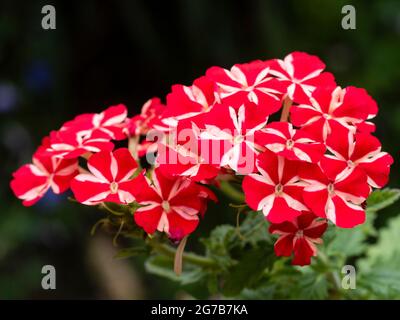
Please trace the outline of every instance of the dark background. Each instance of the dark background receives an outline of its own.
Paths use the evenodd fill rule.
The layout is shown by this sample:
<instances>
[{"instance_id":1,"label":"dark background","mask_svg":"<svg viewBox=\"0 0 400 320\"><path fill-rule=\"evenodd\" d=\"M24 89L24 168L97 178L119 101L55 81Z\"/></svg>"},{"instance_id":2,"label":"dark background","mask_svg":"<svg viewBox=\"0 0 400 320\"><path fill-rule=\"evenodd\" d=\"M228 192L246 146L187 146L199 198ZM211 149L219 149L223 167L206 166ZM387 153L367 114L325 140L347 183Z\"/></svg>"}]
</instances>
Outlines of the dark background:
<instances>
[{"instance_id":1,"label":"dark background","mask_svg":"<svg viewBox=\"0 0 400 320\"><path fill-rule=\"evenodd\" d=\"M379 104L380 111L375 121L378 129L376 133L383 145L396 159L392 169L390 186L399 187L398 149L400 132L400 40L400 4L399 0L347 1L288 0L284 1L217 1L213 0L149 1L27 1L1 0L0 5L0 286L0 298L177 298L186 296L175 284L144 272L142 258L114 261L111 238L103 233L93 238L88 235L92 224L102 216L96 209L79 206L66 200L67 195L59 197L49 194L35 206L27 209L13 196L8 186L12 173L20 165L29 161L32 153L46 134L79 113L100 111L109 105L125 103L133 116L145 101L154 96L165 97L171 85L181 83L188 85L211 65L228 66L257 59L281 58L295 50L316 54L324 61L341 86L353 85L366 88ZM57 291L41 290L41 267L47 263L57 268ZM348 3L354 5L357 13L357 30L343 30L341 26L341 8ZM216 224L226 220L233 221L232 212L213 209L200 232L206 232ZM56 30L43 30L41 9L47 3L56 7ZM381 213L377 223L384 226L388 217L398 214L396 207Z\"/></svg>"}]
</instances>

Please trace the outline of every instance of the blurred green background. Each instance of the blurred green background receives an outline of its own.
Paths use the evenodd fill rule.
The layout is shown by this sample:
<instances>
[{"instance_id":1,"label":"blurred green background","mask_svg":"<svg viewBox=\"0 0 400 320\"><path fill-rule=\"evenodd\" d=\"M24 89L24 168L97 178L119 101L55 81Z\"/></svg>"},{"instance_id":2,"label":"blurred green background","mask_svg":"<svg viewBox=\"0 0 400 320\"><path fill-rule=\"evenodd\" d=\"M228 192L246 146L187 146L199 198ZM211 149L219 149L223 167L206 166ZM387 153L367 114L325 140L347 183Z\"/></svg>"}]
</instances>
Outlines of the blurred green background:
<instances>
[{"instance_id":1,"label":"blurred green background","mask_svg":"<svg viewBox=\"0 0 400 320\"><path fill-rule=\"evenodd\" d=\"M147 99L156 96L165 97L171 85L177 83L189 84L213 65L228 67L236 63L284 56L292 51L299 50L318 55L327 65L327 70L333 72L340 86L353 85L366 88L379 104L380 112L374 121L378 128L376 134L396 160L392 168L390 186L399 187L400 88L400 4L399 0L343 1L338 0L224 1L144 1L30 1L0 0L0 277L0 298L32 298L36 299L71 298L177 298L185 296L175 283L144 273L143 258L112 260L115 250L110 237L102 233L95 237L89 235L90 228L102 215L94 208L83 207L67 201L67 194L60 197L49 194L34 207L24 208L9 190L10 175L20 165L29 161L32 153L45 135L79 113L99 111L112 104L125 103L133 116ZM206 234L218 223L234 220L234 214L228 209L224 212L213 207L196 235ZM41 287L41 267L46 264L55 265L57 272L57 290L44 291ZM56 30L42 30L41 25L41 7L50 3L56 7ZM341 8L347 4L355 5L357 30L343 30L341 26ZM396 206L381 213L377 221L378 226L384 226L388 218L400 213ZM196 237L192 236L190 245L196 250Z\"/></svg>"}]
</instances>

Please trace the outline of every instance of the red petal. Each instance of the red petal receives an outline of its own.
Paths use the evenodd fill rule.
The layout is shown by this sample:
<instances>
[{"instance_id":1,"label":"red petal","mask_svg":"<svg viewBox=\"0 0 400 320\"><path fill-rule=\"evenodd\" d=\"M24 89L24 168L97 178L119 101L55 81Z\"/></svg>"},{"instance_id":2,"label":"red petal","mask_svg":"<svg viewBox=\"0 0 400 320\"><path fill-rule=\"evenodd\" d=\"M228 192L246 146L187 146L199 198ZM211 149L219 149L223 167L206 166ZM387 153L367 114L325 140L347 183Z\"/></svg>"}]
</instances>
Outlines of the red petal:
<instances>
[{"instance_id":1,"label":"red petal","mask_svg":"<svg viewBox=\"0 0 400 320\"><path fill-rule=\"evenodd\" d=\"M71 182L71 188L77 201L89 205L95 205L104 201L110 193L110 183L104 183L87 180L83 177L88 175L81 175L75 177Z\"/></svg>"},{"instance_id":2,"label":"red petal","mask_svg":"<svg viewBox=\"0 0 400 320\"><path fill-rule=\"evenodd\" d=\"M49 184L47 180L47 176L43 174L40 176L34 173L40 171L33 165L25 165L20 167L17 171L13 173L13 179L10 184L10 186L14 193L19 199L24 200L23 203L26 207L32 205L38 201L44 194L48 190Z\"/></svg>"},{"instance_id":3,"label":"red petal","mask_svg":"<svg viewBox=\"0 0 400 320\"><path fill-rule=\"evenodd\" d=\"M163 211L160 205L159 207L153 208L153 209L140 212L136 211L133 216L136 223L138 225L144 229L146 233L153 234L157 229L158 224L160 220Z\"/></svg>"},{"instance_id":4,"label":"red petal","mask_svg":"<svg viewBox=\"0 0 400 320\"><path fill-rule=\"evenodd\" d=\"M294 259L292 260L292 264L294 265L298 265L302 266L309 265L311 262L311 258L313 255L313 251L306 239L302 238L298 238L295 242L294 249Z\"/></svg>"},{"instance_id":5,"label":"red petal","mask_svg":"<svg viewBox=\"0 0 400 320\"><path fill-rule=\"evenodd\" d=\"M306 236L313 239L319 239L324 234L327 229L328 225L326 221L314 221L316 222L303 231L305 236Z\"/></svg>"},{"instance_id":6,"label":"red petal","mask_svg":"<svg viewBox=\"0 0 400 320\"><path fill-rule=\"evenodd\" d=\"M88 168L96 177L103 178L109 182L114 181L112 170L115 172L118 172L117 162L113 160L112 161L113 157L111 152L101 152L94 154L89 158L88 163ZM113 169L110 167L114 167Z\"/></svg>"},{"instance_id":7,"label":"red petal","mask_svg":"<svg viewBox=\"0 0 400 320\"><path fill-rule=\"evenodd\" d=\"M291 256L293 249L293 243L294 235L290 234L289 235L281 236L277 241L274 246L274 250L276 255L279 256L284 256L288 257Z\"/></svg>"},{"instance_id":8,"label":"red petal","mask_svg":"<svg viewBox=\"0 0 400 320\"><path fill-rule=\"evenodd\" d=\"M272 234L279 234L288 233L295 234L298 230L298 229L293 223L293 222L286 221L278 224L270 224L269 228L269 232Z\"/></svg>"},{"instance_id":9,"label":"red petal","mask_svg":"<svg viewBox=\"0 0 400 320\"><path fill-rule=\"evenodd\" d=\"M342 198L336 196L332 198L335 208L336 216L336 220L335 224L339 227L344 228L352 228L356 226L365 222L365 213L361 207L357 206L349 207Z\"/></svg>"},{"instance_id":10,"label":"red petal","mask_svg":"<svg viewBox=\"0 0 400 320\"><path fill-rule=\"evenodd\" d=\"M199 223L199 222L198 218L193 220L187 220L183 218L177 213L173 211L169 212L167 216L169 223L169 235L172 239L176 240L180 240L181 239L185 236L191 233L195 230Z\"/></svg>"},{"instance_id":11,"label":"red petal","mask_svg":"<svg viewBox=\"0 0 400 320\"><path fill-rule=\"evenodd\" d=\"M138 166L135 160L127 148L120 148L122 149L115 150L113 153L115 159L117 163L118 171L115 180L117 182L124 178L125 178L125 180L131 176Z\"/></svg>"},{"instance_id":12,"label":"red petal","mask_svg":"<svg viewBox=\"0 0 400 320\"><path fill-rule=\"evenodd\" d=\"M276 197L274 201L273 205L267 217L268 221L272 223L280 223L286 221L293 221L297 216L301 214L301 211L295 210L293 208L289 207L286 201L281 197Z\"/></svg>"}]
</instances>

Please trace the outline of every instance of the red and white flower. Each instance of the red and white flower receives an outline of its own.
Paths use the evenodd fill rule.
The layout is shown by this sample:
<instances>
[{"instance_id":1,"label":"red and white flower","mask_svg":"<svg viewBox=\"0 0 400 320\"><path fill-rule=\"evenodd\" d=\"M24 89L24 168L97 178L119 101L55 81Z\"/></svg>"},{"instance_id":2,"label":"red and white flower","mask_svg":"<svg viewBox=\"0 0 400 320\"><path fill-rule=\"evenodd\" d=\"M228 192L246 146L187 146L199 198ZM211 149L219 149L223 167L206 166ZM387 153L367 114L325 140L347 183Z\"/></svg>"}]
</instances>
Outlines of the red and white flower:
<instances>
[{"instance_id":1,"label":"red and white flower","mask_svg":"<svg viewBox=\"0 0 400 320\"><path fill-rule=\"evenodd\" d=\"M178 240L191 233L195 230L199 222L199 214L203 214L206 208L206 204L209 198L215 199L213 194L207 189L185 178L167 178L160 173L156 168L152 173L151 181L141 173L136 179L136 184L141 187L136 189L136 199L140 207L135 211L134 216L135 222L144 229L147 233L152 234L157 230L161 232L165 232L170 238Z\"/></svg>"},{"instance_id":2,"label":"red and white flower","mask_svg":"<svg viewBox=\"0 0 400 320\"><path fill-rule=\"evenodd\" d=\"M74 159L86 153L96 153L102 151L112 151L115 145L111 142L108 134L99 130L94 131L88 136L85 131L77 132L73 129L68 130L63 130L51 132L47 147L44 152L55 157L67 159Z\"/></svg>"},{"instance_id":3,"label":"red and white flower","mask_svg":"<svg viewBox=\"0 0 400 320\"><path fill-rule=\"evenodd\" d=\"M274 122L269 124L263 129L256 133L256 142L261 145L265 146L269 150L290 160L296 160L310 162L314 163L319 161L324 153L326 148L323 144L312 139L309 134L300 129L298 130L293 128L292 124L285 122Z\"/></svg>"},{"instance_id":4,"label":"red and white flower","mask_svg":"<svg viewBox=\"0 0 400 320\"><path fill-rule=\"evenodd\" d=\"M84 138L88 138L97 133L98 131L106 135L111 139L118 140L125 139L126 137L124 130L126 126L127 110L126 106L122 104L109 107L105 111L98 113L83 114L78 116L73 120L65 123L60 130L61 131L65 130L79 132L79 135Z\"/></svg>"},{"instance_id":5,"label":"red and white flower","mask_svg":"<svg viewBox=\"0 0 400 320\"><path fill-rule=\"evenodd\" d=\"M179 84L172 86L172 92L167 95L167 107L162 115L162 122L174 128L177 126L178 121L190 118L199 114L209 111L218 100L214 90L215 83L206 77L202 76L194 81L192 86L185 86Z\"/></svg>"},{"instance_id":6,"label":"red and white flower","mask_svg":"<svg viewBox=\"0 0 400 320\"><path fill-rule=\"evenodd\" d=\"M294 255L292 262L293 265L298 265L302 266L311 264L311 257L317 255L317 251L316 244L320 244L323 242L321 238L328 226L326 220L321 220L313 214L309 212L305 212L290 222L288 221L278 224L271 224L268 231L272 234L280 235L274 246L275 252L277 256L283 256L288 257Z\"/></svg>"},{"instance_id":7,"label":"red and white flower","mask_svg":"<svg viewBox=\"0 0 400 320\"><path fill-rule=\"evenodd\" d=\"M220 181L232 181L234 173L244 175L242 187L247 205L254 210L261 211L271 224L269 231L280 236L274 245L277 256L293 256L292 265L308 265L317 253L317 248L330 220L339 227L350 228L364 222L366 200L373 188L381 188L386 184L393 159L388 153L382 152L379 140L370 134L376 129L370 121L378 112L377 104L364 89L352 87L338 88L332 74L324 71L325 65L318 57L301 52L294 52L283 58L235 65L229 70L214 66L189 86L173 85L164 105L159 98L152 98L143 105L140 115L127 119L127 108L122 104L109 107L102 112L79 115L45 138L33 157L33 163L23 166L14 173L10 185L14 193L27 206L34 204L50 189L59 194L71 187L77 201L90 206L112 202L131 207L135 203L134 221L148 233L165 232L171 239L179 240L195 230L210 201L217 198L204 184L218 186ZM128 148L114 150L113 140L128 139ZM268 124L269 117L282 108L281 121ZM145 172L138 172L138 165L135 159L143 160L143 165L150 168ZM87 158L87 170L77 164L82 162Z\"/></svg>"},{"instance_id":8,"label":"red and white flower","mask_svg":"<svg viewBox=\"0 0 400 320\"><path fill-rule=\"evenodd\" d=\"M246 202L253 210L262 211L265 217L272 223L280 223L284 221L292 221L296 216L300 215L302 210L307 210L302 198L303 185L298 175L298 162L290 161L267 150L258 157L256 165L260 174L250 174L244 178L242 187L245 195Z\"/></svg>"},{"instance_id":9,"label":"red and white flower","mask_svg":"<svg viewBox=\"0 0 400 320\"><path fill-rule=\"evenodd\" d=\"M298 103L306 101L311 94L317 87L332 86L336 86L334 78L332 74L328 72L322 72L325 68L325 64L316 56L301 52L293 52L285 57L283 60L278 59L270 60L266 62L270 69L269 73L275 76L285 84L287 94L290 99Z\"/></svg>"},{"instance_id":10,"label":"red and white flower","mask_svg":"<svg viewBox=\"0 0 400 320\"><path fill-rule=\"evenodd\" d=\"M244 64L236 64L229 71L220 67L212 67L205 72L207 77L216 83L217 93L221 101L234 107L238 108L247 102L251 102L267 110L270 115L280 109L281 105L281 99L285 89L283 84L269 74L269 66L264 62L259 60Z\"/></svg>"},{"instance_id":11,"label":"red and white flower","mask_svg":"<svg viewBox=\"0 0 400 320\"><path fill-rule=\"evenodd\" d=\"M305 163L300 167L299 174L302 180L308 184L304 187L303 198L305 203L317 216L328 219L338 226L344 228L350 228L362 223L365 221L365 213L362 205L368 196L371 190L367 182L367 176L360 170L344 170L343 172L341 167L332 165L322 159L319 165Z\"/></svg>"},{"instance_id":12,"label":"red and white flower","mask_svg":"<svg viewBox=\"0 0 400 320\"><path fill-rule=\"evenodd\" d=\"M154 124L158 123L161 115L165 110L165 105L161 103L161 100L156 97L151 99L150 99L142 106L141 113L133 117L129 120L128 127L129 135L134 136L145 135L150 131L148 130L154 129Z\"/></svg>"},{"instance_id":13,"label":"red and white flower","mask_svg":"<svg viewBox=\"0 0 400 320\"><path fill-rule=\"evenodd\" d=\"M13 179L10 185L15 195L22 200L25 206L30 206L36 203L39 199L43 197L50 188L54 193L59 194L65 191L69 188L71 179L78 173L78 164L76 160L66 160L44 155L40 147L38 151L33 155L32 164L26 164L13 173Z\"/></svg>"},{"instance_id":14,"label":"red and white flower","mask_svg":"<svg viewBox=\"0 0 400 320\"><path fill-rule=\"evenodd\" d=\"M302 104L291 107L291 121L293 125L302 127L317 139L323 141L327 139L328 135L334 133L332 124L337 123L349 129L354 133L358 127L362 129L361 123L365 122L372 114L376 113L377 108L376 103L368 94L364 89L349 87L342 89L340 87L332 88L322 87L315 90L309 100L309 104Z\"/></svg>"},{"instance_id":15,"label":"red and white flower","mask_svg":"<svg viewBox=\"0 0 400 320\"><path fill-rule=\"evenodd\" d=\"M135 199L133 192L137 186L132 177L138 166L136 162L126 147L110 152L100 152L92 155L89 159L87 165L89 172L77 175L71 182L71 188L78 202L88 205L95 205L104 202L113 202L121 204L127 204L132 203Z\"/></svg>"},{"instance_id":16,"label":"red and white flower","mask_svg":"<svg viewBox=\"0 0 400 320\"><path fill-rule=\"evenodd\" d=\"M323 160L326 166L337 167L339 171L343 171L347 169L354 170L361 170L367 175L370 186L377 188L381 188L387 183L390 170L390 166L393 162L393 158L387 153L381 151L381 144L377 138L367 133L356 133L355 135L339 126L335 131L335 135L328 136L327 143L328 150L334 155L327 155Z\"/></svg>"},{"instance_id":17,"label":"red and white flower","mask_svg":"<svg viewBox=\"0 0 400 320\"><path fill-rule=\"evenodd\" d=\"M203 152L202 144L208 141L200 140L195 142L196 145L191 148L191 146L176 144L170 145L160 144L158 147L158 152L156 160L159 170L164 175L171 177L181 176L185 176L194 181L206 181L215 178L219 172L219 167L212 163L212 159L206 157L210 155L208 146L212 147L212 144L206 144L205 152Z\"/></svg>"},{"instance_id":18,"label":"red and white flower","mask_svg":"<svg viewBox=\"0 0 400 320\"><path fill-rule=\"evenodd\" d=\"M248 103L237 109L227 105L220 105L216 106L196 123L200 129L199 138L203 140L215 141L214 145L209 151L211 154L210 158L215 159L220 159L218 165L221 167L227 166L240 174L246 174L255 171L255 162L256 156L259 152L260 147L256 145L254 137L255 132L263 128L266 124L268 120L268 111L262 108L258 108L254 103Z\"/></svg>"},{"instance_id":19,"label":"red and white flower","mask_svg":"<svg viewBox=\"0 0 400 320\"><path fill-rule=\"evenodd\" d=\"M160 99L155 97L156 98L149 99L142 107L141 114L134 116L128 121L127 130L127 134L130 138L130 148L133 148L135 153L135 157L143 158L147 154L156 153L158 145L157 139L153 139L155 133L159 135L164 135L164 133L158 131L157 129L160 125L164 127L162 131L168 131L168 128L164 128L165 124L162 123L162 114L165 110L166 106L162 104Z\"/></svg>"}]
</instances>

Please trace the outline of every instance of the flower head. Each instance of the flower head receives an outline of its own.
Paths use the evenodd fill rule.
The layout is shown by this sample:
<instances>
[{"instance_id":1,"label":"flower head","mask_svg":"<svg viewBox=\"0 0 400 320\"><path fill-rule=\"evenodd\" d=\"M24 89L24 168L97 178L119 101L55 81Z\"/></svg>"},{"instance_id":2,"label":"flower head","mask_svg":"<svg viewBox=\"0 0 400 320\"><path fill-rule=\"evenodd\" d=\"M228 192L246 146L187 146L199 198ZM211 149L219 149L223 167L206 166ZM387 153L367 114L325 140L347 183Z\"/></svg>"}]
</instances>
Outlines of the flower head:
<instances>
[{"instance_id":1,"label":"flower head","mask_svg":"<svg viewBox=\"0 0 400 320\"><path fill-rule=\"evenodd\" d=\"M325 68L325 64L316 56L301 52L293 52L285 57L283 60L277 59L266 61L266 63L270 68L269 73L277 77L285 86L285 91L290 99L297 103L301 103L308 100L308 98L317 87L336 86L334 78L332 74L328 72L322 72Z\"/></svg>"},{"instance_id":2,"label":"flower head","mask_svg":"<svg viewBox=\"0 0 400 320\"><path fill-rule=\"evenodd\" d=\"M311 264L311 257L317 255L317 249L315 245L323 243L321 237L328 227L326 220L321 220L313 214L309 212L304 212L291 222L287 221L277 224L271 224L269 228L269 233L280 235L274 247L276 255L288 257L294 255L292 262L293 265L298 265L302 266Z\"/></svg>"},{"instance_id":3,"label":"flower head","mask_svg":"<svg viewBox=\"0 0 400 320\"><path fill-rule=\"evenodd\" d=\"M137 187L132 177L137 168L137 164L126 147L110 152L103 151L92 155L89 159L87 164L89 172L77 175L71 182L71 188L77 201L87 205L95 205L104 202L113 202L121 204L127 204L132 203L135 199L132 191Z\"/></svg>"},{"instance_id":4,"label":"flower head","mask_svg":"<svg viewBox=\"0 0 400 320\"><path fill-rule=\"evenodd\" d=\"M183 176L189 177L192 181L204 181L215 178L218 174L220 170L218 164L213 164L212 159L207 156L211 155L209 151L212 146L212 141L211 144L203 140L200 141L196 140L192 146L187 145L175 144L170 145L162 144L158 145L158 152L156 160L160 173L161 172L165 175L170 177Z\"/></svg>"},{"instance_id":5,"label":"flower head","mask_svg":"<svg viewBox=\"0 0 400 320\"><path fill-rule=\"evenodd\" d=\"M200 140L208 140L214 142L213 146L209 151L212 155L213 159L219 158L218 164L221 168L225 166L240 174L247 174L255 171L255 160L260 148L255 142L255 133L266 125L268 118L268 111L258 108L254 103L248 103L236 109L228 105L220 105L216 106L195 124L200 128L200 132L198 136Z\"/></svg>"},{"instance_id":6,"label":"flower head","mask_svg":"<svg viewBox=\"0 0 400 320\"><path fill-rule=\"evenodd\" d=\"M76 160L66 160L43 154L42 147L40 147L33 157L32 164L26 164L13 173L13 179L10 185L15 195L22 200L25 206L30 206L36 203L39 199L43 197L50 188L54 193L59 194L67 190L71 180L78 172L78 164Z\"/></svg>"},{"instance_id":7,"label":"flower head","mask_svg":"<svg viewBox=\"0 0 400 320\"><path fill-rule=\"evenodd\" d=\"M66 159L75 159L87 153L96 153L102 151L113 151L114 145L110 140L110 136L106 133L99 130L93 132L88 136L86 131L77 132L72 129L68 129L69 130L51 131L46 149L43 149L43 152L54 157Z\"/></svg>"},{"instance_id":8,"label":"flower head","mask_svg":"<svg viewBox=\"0 0 400 320\"><path fill-rule=\"evenodd\" d=\"M327 146L332 155L327 155L322 160L325 166L337 167L339 171L351 170L362 171L367 175L369 186L376 188L382 188L387 183L390 170L390 166L393 162L393 158L387 153L381 151L381 144L377 138L367 133L358 133L354 134L339 125L335 130L335 134L328 137L327 142Z\"/></svg>"},{"instance_id":9,"label":"flower head","mask_svg":"<svg viewBox=\"0 0 400 320\"><path fill-rule=\"evenodd\" d=\"M161 103L160 99L155 97L155 98L150 99L142 105L141 113L133 117L129 120L127 128L128 128L129 135L134 135L138 136L141 135L145 135L150 131L148 130L154 129L154 124L158 123L160 117L162 113L165 109L165 105Z\"/></svg>"},{"instance_id":10,"label":"flower head","mask_svg":"<svg viewBox=\"0 0 400 320\"><path fill-rule=\"evenodd\" d=\"M307 184L304 188L303 197L305 203L311 211L320 217L329 219L338 226L344 228L350 228L362 223L365 221L365 212L362 205L370 193L370 188L367 182L367 177L365 173L360 170L351 170L349 169L342 171L340 166L333 166L327 161L321 160L320 165L310 164L306 164L301 167L299 173L302 180Z\"/></svg>"},{"instance_id":11,"label":"flower head","mask_svg":"<svg viewBox=\"0 0 400 320\"><path fill-rule=\"evenodd\" d=\"M281 99L284 92L284 85L269 74L270 68L265 62L258 60L244 64L236 64L229 70L218 67L212 67L206 71L206 75L209 79L213 80L216 84L217 93L221 101L237 109L244 104L250 102L261 108L268 110L268 113L271 114L279 110L281 103Z\"/></svg>"},{"instance_id":12,"label":"flower head","mask_svg":"<svg viewBox=\"0 0 400 320\"><path fill-rule=\"evenodd\" d=\"M264 216L272 223L279 223L285 221L290 221L300 214L302 210L307 210L302 198L303 186L298 175L298 165L295 161L290 161L269 151L265 151L264 153L260 154L257 160L257 168L259 173L250 174L245 177L243 181L243 189L245 196L246 202L252 209L263 212Z\"/></svg>"},{"instance_id":13,"label":"flower head","mask_svg":"<svg viewBox=\"0 0 400 320\"><path fill-rule=\"evenodd\" d=\"M256 140L259 144L264 146L273 152L290 160L296 160L315 163L319 161L327 148L321 143L316 141L307 133L300 129L297 130L293 128L292 124L285 122L274 122L267 125L265 129L263 129L256 133Z\"/></svg>"},{"instance_id":14,"label":"flower head","mask_svg":"<svg viewBox=\"0 0 400 320\"><path fill-rule=\"evenodd\" d=\"M293 125L302 127L316 139L324 142L330 134L335 135L335 124L341 125L354 133L358 129L368 129L368 125L361 125L368 119L376 114L377 110L376 102L370 97L364 89L349 87L343 89L339 87L318 87L312 94L308 103L301 104L296 106L292 106L291 111L291 120Z\"/></svg>"},{"instance_id":15,"label":"flower head","mask_svg":"<svg viewBox=\"0 0 400 320\"><path fill-rule=\"evenodd\" d=\"M172 91L167 96L167 107L165 111L162 115L162 122L172 127L176 127L178 122L179 121L190 118L209 111L214 105L218 101L218 97L214 91L215 83L205 76L202 76L194 81L192 86L185 86L179 84L172 86Z\"/></svg>"},{"instance_id":16,"label":"flower head","mask_svg":"<svg viewBox=\"0 0 400 320\"><path fill-rule=\"evenodd\" d=\"M163 176L156 168L152 173L150 179L141 174L136 179L136 183L140 184L140 190L136 190L136 199L140 207L135 211L134 216L135 222L144 229L147 233L152 234L157 230L161 232L165 232L170 238L178 240L189 234L195 230L199 222L199 214L203 214L209 198L215 199L214 195L206 188L193 182L188 179L179 177L173 179Z\"/></svg>"},{"instance_id":17,"label":"flower head","mask_svg":"<svg viewBox=\"0 0 400 320\"><path fill-rule=\"evenodd\" d=\"M109 139L120 140L127 138L124 131L126 125L127 109L125 105L121 104L114 106L112 106L100 113L96 113L84 114L77 116L74 120L66 122L59 131L69 130L70 131L79 132L79 135L88 138L97 133L100 132L109 137Z\"/></svg>"}]
</instances>

